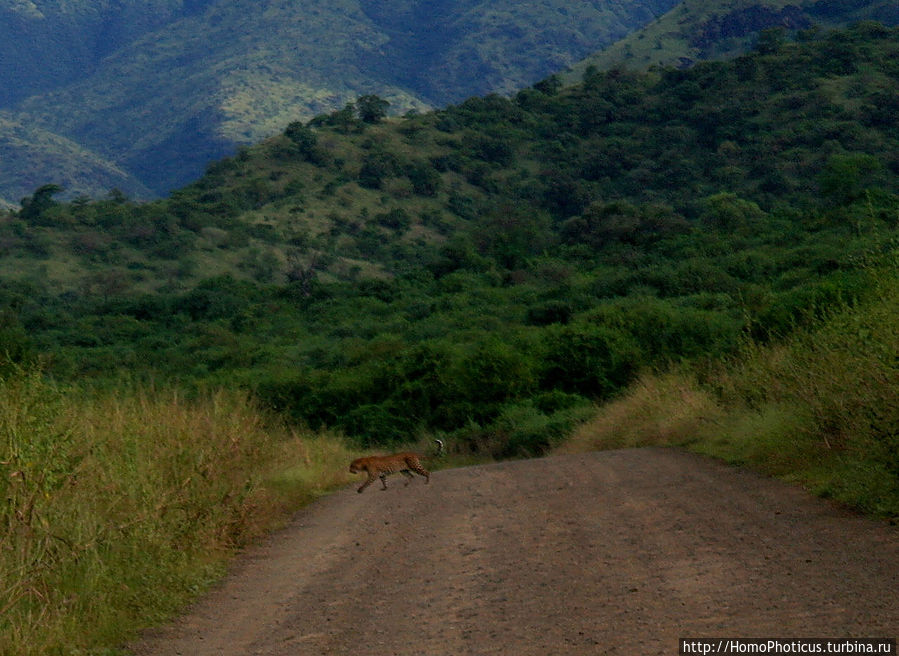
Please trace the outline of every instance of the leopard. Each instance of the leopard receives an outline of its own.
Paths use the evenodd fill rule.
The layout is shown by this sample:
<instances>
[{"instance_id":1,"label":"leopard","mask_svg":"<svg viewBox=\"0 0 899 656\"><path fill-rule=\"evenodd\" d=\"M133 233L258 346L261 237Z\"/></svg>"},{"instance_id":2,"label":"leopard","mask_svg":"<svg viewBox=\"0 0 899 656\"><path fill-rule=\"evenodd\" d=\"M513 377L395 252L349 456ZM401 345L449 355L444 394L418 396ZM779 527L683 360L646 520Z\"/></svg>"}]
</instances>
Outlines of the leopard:
<instances>
[{"instance_id":1,"label":"leopard","mask_svg":"<svg viewBox=\"0 0 899 656\"><path fill-rule=\"evenodd\" d=\"M389 474L402 473L406 478L405 487L414 479L412 471L425 478L425 484L429 484L430 472L422 466L421 460L425 456L412 452L403 452L387 455L363 457L353 460L348 469L352 473L367 473L368 478L356 491L361 494L376 478L380 478L383 491L387 489L386 479ZM444 444L442 440L435 440L438 457L444 453Z\"/></svg>"}]
</instances>

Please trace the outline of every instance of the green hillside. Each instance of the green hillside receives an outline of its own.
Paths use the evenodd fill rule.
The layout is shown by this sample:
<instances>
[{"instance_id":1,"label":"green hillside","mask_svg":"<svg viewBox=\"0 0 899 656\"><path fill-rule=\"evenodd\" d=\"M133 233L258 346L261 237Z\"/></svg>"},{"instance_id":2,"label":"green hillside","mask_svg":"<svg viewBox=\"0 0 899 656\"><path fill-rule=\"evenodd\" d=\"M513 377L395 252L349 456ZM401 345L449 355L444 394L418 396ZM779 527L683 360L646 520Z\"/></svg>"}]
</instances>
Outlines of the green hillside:
<instances>
[{"instance_id":1,"label":"green hillside","mask_svg":"<svg viewBox=\"0 0 899 656\"><path fill-rule=\"evenodd\" d=\"M221 575L227 556L288 518L302 502L349 483L346 462L365 451L447 442L447 465L552 452L653 444L676 445L778 476L876 517L899 518L899 165L899 30L868 22L846 30L805 32L763 40L744 56L689 67L587 69L573 85L551 76L514 94L475 97L437 111L387 118L384 98L368 95L307 121L289 120L272 137L207 166L205 174L163 199L139 204L121 193L64 201L58 185L38 183L16 211L0 208L0 520L0 654L115 653L140 630L169 617ZM7 135L32 131L4 114ZM85 164L102 160L67 143ZM48 133L27 132L25 140L54 140Z\"/></svg>"},{"instance_id":2,"label":"green hillside","mask_svg":"<svg viewBox=\"0 0 899 656\"><path fill-rule=\"evenodd\" d=\"M65 188L77 189L84 194L95 197L103 196L114 188L135 197L147 197L152 193L122 168L94 153L86 150L74 142L47 131L24 124L13 116L0 111L0 189L5 196L0 201L18 208L19 201L50 179Z\"/></svg>"},{"instance_id":3,"label":"green hillside","mask_svg":"<svg viewBox=\"0 0 899 656\"><path fill-rule=\"evenodd\" d=\"M699 61L737 56L752 48L764 31L775 30L767 36L772 37L779 31L786 33L844 26L864 20L873 20L888 25L899 25L899 7L891 0L716 0L685 0L667 13L612 45L578 62L566 75L566 79L578 81L588 66L595 66L603 70L617 66L625 66L631 69L644 69L650 66L672 66L682 68Z\"/></svg>"},{"instance_id":4,"label":"green hillside","mask_svg":"<svg viewBox=\"0 0 899 656\"><path fill-rule=\"evenodd\" d=\"M540 451L598 399L609 398L646 367L729 354L747 335L764 342L779 338L837 304L864 297L868 286L865 262L892 243L899 218L898 30L866 24L799 43L785 43L727 62L640 73L591 71L582 84L563 89L551 78L510 98L478 97L440 111L400 119L378 120L379 99L360 99L362 114L341 111L289 126L284 134L211 165L203 178L162 201L138 205L116 196L100 202L56 203L49 187L2 221L4 318L10 354L45 354L54 375L110 380L121 374L173 378L189 384L243 385L297 421L339 428L363 442L400 440L418 430L449 431L474 447L505 455Z\"/></svg>"},{"instance_id":5,"label":"green hillside","mask_svg":"<svg viewBox=\"0 0 899 656\"><path fill-rule=\"evenodd\" d=\"M6 101L20 122L66 137L129 172L158 195L196 178L208 162L233 152L237 144L251 144L280 131L288 122L339 109L357 96L373 92L391 101L393 112L427 108L490 92L511 92L570 65L591 52L618 39L670 8L676 0L509 2L426 0L383 0L376 2L307 0L301 3L251 0L182 3L157 1L148 3L16 2L0 5L8 22L3 75L8 87L29 91L7 94ZM9 161L18 163L28 155L9 152Z\"/></svg>"}]
</instances>

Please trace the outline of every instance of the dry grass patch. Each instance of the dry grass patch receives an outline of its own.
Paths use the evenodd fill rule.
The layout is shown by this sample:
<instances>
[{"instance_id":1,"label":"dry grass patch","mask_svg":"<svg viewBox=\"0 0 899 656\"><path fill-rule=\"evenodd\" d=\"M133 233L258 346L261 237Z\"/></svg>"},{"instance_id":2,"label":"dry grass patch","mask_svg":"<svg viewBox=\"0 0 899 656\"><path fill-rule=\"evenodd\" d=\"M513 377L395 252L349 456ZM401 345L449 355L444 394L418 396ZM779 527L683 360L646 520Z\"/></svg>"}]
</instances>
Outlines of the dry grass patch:
<instances>
[{"instance_id":1,"label":"dry grass patch","mask_svg":"<svg viewBox=\"0 0 899 656\"><path fill-rule=\"evenodd\" d=\"M700 388L688 374L676 372L659 375L645 374L620 397L601 407L596 416L579 427L558 450L565 452L656 445L684 445L695 441L698 435L709 430L709 425L720 421L725 412L711 393Z\"/></svg>"},{"instance_id":2,"label":"dry grass patch","mask_svg":"<svg viewBox=\"0 0 899 656\"><path fill-rule=\"evenodd\" d=\"M120 644L138 629L168 616L222 573L224 564L235 549L283 522L292 510L327 489L350 482L345 466L352 456L339 438L293 433L258 409L245 393L220 391L189 399L176 390L119 390L95 394L57 388L36 372L16 372L0 382L0 500L0 587L0 654L80 653Z\"/></svg>"},{"instance_id":3,"label":"dry grass patch","mask_svg":"<svg viewBox=\"0 0 899 656\"><path fill-rule=\"evenodd\" d=\"M700 376L688 369L644 376L622 396L604 406L561 447L564 452L655 445L681 446L800 483L822 496L831 497L870 514L899 517L899 367L899 325L899 280L896 266L871 271L874 287L870 299L855 307L836 307L830 316L809 329L798 330L783 343L772 345L746 344L739 356Z\"/></svg>"}]
</instances>

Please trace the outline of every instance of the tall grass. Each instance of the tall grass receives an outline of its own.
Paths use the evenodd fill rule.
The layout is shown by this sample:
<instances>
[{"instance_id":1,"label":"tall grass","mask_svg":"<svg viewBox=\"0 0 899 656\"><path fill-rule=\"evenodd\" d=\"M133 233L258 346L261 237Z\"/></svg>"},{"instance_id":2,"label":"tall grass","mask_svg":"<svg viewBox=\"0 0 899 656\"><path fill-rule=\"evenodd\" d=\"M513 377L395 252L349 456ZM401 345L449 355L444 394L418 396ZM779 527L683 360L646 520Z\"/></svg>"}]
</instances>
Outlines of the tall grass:
<instances>
[{"instance_id":1,"label":"tall grass","mask_svg":"<svg viewBox=\"0 0 899 656\"><path fill-rule=\"evenodd\" d=\"M899 517L899 293L899 277L895 266L872 270L873 290L870 298L856 307L836 307L826 319L776 345L747 344L738 357L711 370L683 368L662 374L647 375L615 401L603 407L593 420L585 424L560 448L567 451L653 444L677 445L754 467L773 475L800 482L813 491L875 515Z\"/></svg>"},{"instance_id":2,"label":"tall grass","mask_svg":"<svg viewBox=\"0 0 899 656\"><path fill-rule=\"evenodd\" d=\"M341 440L329 437L297 435L263 415L243 393L217 392L190 401L174 390L150 391L132 390L95 394L57 388L35 371L18 371L0 381L0 655L97 653L128 638L137 628L161 620L220 573L229 552L281 522L291 508L328 488L348 481L345 464L351 456Z\"/></svg>"}]
</instances>

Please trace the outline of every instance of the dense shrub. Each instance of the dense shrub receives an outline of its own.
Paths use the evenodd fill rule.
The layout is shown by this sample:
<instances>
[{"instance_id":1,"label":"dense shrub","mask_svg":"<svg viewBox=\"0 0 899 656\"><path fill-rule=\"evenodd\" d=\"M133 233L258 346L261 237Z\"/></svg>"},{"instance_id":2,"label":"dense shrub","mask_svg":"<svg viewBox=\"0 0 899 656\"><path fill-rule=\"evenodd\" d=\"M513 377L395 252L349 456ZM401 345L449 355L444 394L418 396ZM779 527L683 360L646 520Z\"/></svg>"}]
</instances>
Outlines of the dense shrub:
<instances>
[{"instance_id":1,"label":"dense shrub","mask_svg":"<svg viewBox=\"0 0 899 656\"><path fill-rule=\"evenodd\" d=\"M594 398L607 397L627 384L642 364L639 346L625 332L607 327L580 323L568 326L554 326L547 329L544 336L540 372L540 386L544 389L556 389Z\"/></svg>"},{"instance_id":2,"label":"dense shrub","mask_svg":"<svg viewBox=\"0 0 899 656\"><path fill-rule=\"evenodd\" d=\"M676 70L585 72L583 84L560 87L552 79L513 97L475 98L437 112L380 122L378 98L367 98L304 125L296 121L275 137L208 168L206 176L164 200L138 204L116 193L97 201L62 202L52 185L38 188L20 211L0 212L0 252L7 254L1 277L33 286L5 302L5 341L14 360L23 345L46 358L55 375L109 378L125 367L137 377L249 386L294 421L338 428L369 443L423 430L465 431L492 441L491 453L503 453L495 424L505 412L535 426L579 399L609 399L642 368L731 354L747 335L763 341L778 339L867 294L860 266L888 247L899 222L899 146L889 98L897 95L897 31L860 26L836 35L807 33L801 43L779 42L767 52Z\"/></svg>"}]
</instances>

